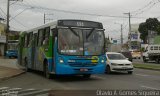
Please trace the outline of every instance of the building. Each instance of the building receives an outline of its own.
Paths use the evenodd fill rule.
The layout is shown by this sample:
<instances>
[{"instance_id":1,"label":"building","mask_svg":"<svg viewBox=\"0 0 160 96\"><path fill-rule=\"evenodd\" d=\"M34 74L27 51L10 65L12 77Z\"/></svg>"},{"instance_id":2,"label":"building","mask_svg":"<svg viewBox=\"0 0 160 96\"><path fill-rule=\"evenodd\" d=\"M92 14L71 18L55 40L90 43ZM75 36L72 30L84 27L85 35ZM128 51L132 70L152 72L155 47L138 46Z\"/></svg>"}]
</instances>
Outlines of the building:
<instances>
[{"instance_id":1,"label":"building","mask_svg":"<svg viewBox=\"0 0 160 96\"><path fill-rule=\"evenodd\" d=\"M0 23L0 56L4 55L4 48L6 41L5 31L6 29L6 25L2 23Z\"/></svg>"},{"instance_id":2,"label":"building","mask_svg":"<svg viewBox=\"0 0 160 96\"><path fill-rule=\"evenodd\" d=\"M155 31L148 30L148 44L160 44L160 35L157 35L159 34Z\"/></svg>"},{"instance_id":3,"label":"building","mask_svg":"<svg viewBox=\"0 0 160 96\"><path fill-rule=\"evenodd\" d=\"M4 56L4 52L5 53L4 51L6 42L6 25L2 23L0 23L0 56ZM17 31L13 31L11 30L8 34L8 40L18 40L19 38L19 33L21 33Z\"/></svg>"},{"instance_id":4,"label":"building","mask_svg":"<svg viewBox=\"0 0 160 96\"><path fill-rule=\"evenodd\" d=\"M131 24L131 43L130 41L131 45L130 43L131 49L132 50L140 50L141 41L140 36L140 34L138 30L139 26L139 24Z\"/></svg>"}]
</instances>

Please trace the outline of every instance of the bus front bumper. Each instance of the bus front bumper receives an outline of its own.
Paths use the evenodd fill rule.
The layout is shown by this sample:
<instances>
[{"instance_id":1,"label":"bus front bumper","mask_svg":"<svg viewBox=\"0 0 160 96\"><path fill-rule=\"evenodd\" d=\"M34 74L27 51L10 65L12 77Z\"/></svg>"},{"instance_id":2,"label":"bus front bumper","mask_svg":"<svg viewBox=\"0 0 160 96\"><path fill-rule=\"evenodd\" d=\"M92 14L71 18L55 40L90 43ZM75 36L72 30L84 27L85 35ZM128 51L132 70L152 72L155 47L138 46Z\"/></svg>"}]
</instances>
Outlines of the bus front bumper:
<instances>
[{"instance_id":1,"label":"bus front bumper","mask_svg":"<svg viewBox=\"0 0 160 96\"><path fill-rule=\"evenodd\" d=\"M62 65L64 64L57 66L56 73L58 75L74 75L89 74L103 74L105 71L106 65L104 64L99 64L95 66L91 67L72 67L68 65Z\"/></svg>"}]
</instances>

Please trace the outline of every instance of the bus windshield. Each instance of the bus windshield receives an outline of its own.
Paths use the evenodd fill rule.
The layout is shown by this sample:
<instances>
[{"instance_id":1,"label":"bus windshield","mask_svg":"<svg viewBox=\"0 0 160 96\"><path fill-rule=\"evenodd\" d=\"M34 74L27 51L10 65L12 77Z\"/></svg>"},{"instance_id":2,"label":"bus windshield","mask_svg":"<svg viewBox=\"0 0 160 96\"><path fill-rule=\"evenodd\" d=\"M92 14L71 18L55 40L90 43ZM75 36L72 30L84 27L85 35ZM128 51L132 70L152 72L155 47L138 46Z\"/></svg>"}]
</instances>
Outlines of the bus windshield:
<instances>
[{"instance_id":1,"label":"bus windshield","mask_svg":"<svg viewBox=\"0 0 160 96\"><path fill-rule=\"evenodd\" d=\"M87 29L76 29L69 28L65 29L59 29L58 32L58 49L61 54L68 55L102 55L104 52L104 32L103 30Z\"/></svg>"}]
</instances>

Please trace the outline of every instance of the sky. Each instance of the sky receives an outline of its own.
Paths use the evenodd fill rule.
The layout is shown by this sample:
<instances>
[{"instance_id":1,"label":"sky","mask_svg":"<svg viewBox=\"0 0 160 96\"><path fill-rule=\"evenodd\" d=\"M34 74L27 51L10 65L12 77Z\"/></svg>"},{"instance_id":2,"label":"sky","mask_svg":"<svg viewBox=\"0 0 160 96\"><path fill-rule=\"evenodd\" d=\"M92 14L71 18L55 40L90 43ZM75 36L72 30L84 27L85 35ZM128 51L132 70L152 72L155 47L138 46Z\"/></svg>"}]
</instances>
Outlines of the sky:
<instances>
[{"instance_id":1,"label":"sky","mask_svg":"<svg viewBox=\"0 0 160 96\"><path fill-rule=\"evenodd\" d=\"M105 30L105 36L108 37L119 40L120 42L120 31L121 27L120 26L122 23L123 27L123 35L124 39L127 39L127 37L129 29L128 27L129 23L129 19L127 14L123 14L130 12L131 14L131 24L138 24L144 22L148 18L158 18L160 21L160 0L22 0L16 1L18 2L12 1L10 3L10 29L15 30L24 31L44 24L44 13L47 14L45 19L52 19L50 20L46 20L46 23L51 22L54 20L61 19L73 19L90 20L95 21L102 22ZM5 18L6 18L7 2L7 0L0 0L0 17Z\"/></svg>"}]
</instances>

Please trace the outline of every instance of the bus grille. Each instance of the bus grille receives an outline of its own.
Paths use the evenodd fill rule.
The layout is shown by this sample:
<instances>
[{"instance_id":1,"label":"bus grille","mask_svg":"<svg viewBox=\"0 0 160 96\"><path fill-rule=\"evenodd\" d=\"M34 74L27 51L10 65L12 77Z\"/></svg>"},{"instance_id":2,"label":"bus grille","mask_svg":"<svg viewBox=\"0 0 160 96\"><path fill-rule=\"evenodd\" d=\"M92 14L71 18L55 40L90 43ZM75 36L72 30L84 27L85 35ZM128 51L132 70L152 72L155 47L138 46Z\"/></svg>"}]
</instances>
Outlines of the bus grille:
<instances>
[{"instance_id":1,"label":"bus grille","mask_svg":"<svg viewBox=\"0 0 160 96\"><path fill-rule=\"evenodd\" d=\"M75 67L89 67L96 66L98 64L96 63L69 63L70 66Z\"/></svg>"}]
</instances>

